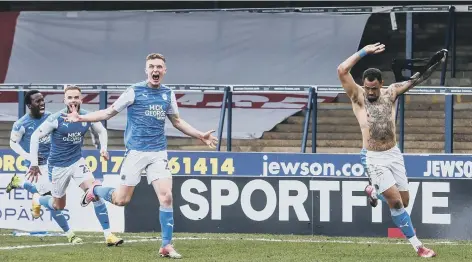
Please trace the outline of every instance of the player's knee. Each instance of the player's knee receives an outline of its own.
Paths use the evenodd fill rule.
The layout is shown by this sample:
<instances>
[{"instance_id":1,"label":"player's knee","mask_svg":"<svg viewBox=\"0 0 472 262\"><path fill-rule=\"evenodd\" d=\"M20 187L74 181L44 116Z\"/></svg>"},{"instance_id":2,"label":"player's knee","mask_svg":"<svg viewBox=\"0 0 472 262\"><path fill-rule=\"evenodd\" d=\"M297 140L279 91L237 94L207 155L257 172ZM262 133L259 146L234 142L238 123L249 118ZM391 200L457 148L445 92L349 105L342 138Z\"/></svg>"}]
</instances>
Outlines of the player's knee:
<instances>
[{"instance_id":1,"label":"player's knee","mask_svg":"<svg viewBox=\"0 0 472 262\"><path fill-rule=\"evenodd\" d=\"M167 192L160 194L159 198L161 203L160 204L165 207L168 207L172 206L173 199L172 194L171 192Z\"/></svg>"},{"instance_id":2,"label":"player's knee","mask_svg":"<svg viewBox=\"0 0 472 262\"><path fill-rule=\"evenodd\" d=\"M57 210L63 210L65 207L65 203L58 202L54 202L53 205L54 209Z\"/></svg>"},{"instance_id":3,"label":"player's knee","mask_svg":"<svg viewBox=\"0 0 472 262\"><path fill-rule=\"evenodd\" d=\"M402 202L399 198L398 200L394 200L393 204L393 208L398 209L400 209L404 207Z\"/></svg>"},{"instance_id":4,"label":"player's knee","mask_svg":"<svg viewBox=\"0 0 472 262\"><path fill-rule=\"evenodd\" d=\"M130 202L131 198L132 197L123 196L125 197L120 197L114 200L114 204L118 206L125 206Z\"/></svg>"},{"instance_id":5,"label":"player's knee","mask_svg":"<svg viewBox=\"0 0 472 262\"><path fill-rule=\"evenodd\" d=\"M403 205L405 208L408 207L409 203L409 196L408 194L404 195L406 194L402 194L401 197Z\"/></svg>"},{"instance_id":6,"label":"player's knee","mask_svg":"<svg viewBox=\"0 0 472 262\"><path fill-rule=\"evenodd\" d=\"M403 199L402 202L403 202L403 206L404 208L408 207L409 203L409 199Z\"/></svg>"},{"instance_id":7,"label":"player's knee","mask_svg":"<svg viewBox=\"0 0 472 262\"><path fill-rule=\"evenodd\" d=\"M128 204L129 202L130 201L122 200L116 200L115 203L115 205L120 206L124 206Z\"/></svg>"}]
</instances>

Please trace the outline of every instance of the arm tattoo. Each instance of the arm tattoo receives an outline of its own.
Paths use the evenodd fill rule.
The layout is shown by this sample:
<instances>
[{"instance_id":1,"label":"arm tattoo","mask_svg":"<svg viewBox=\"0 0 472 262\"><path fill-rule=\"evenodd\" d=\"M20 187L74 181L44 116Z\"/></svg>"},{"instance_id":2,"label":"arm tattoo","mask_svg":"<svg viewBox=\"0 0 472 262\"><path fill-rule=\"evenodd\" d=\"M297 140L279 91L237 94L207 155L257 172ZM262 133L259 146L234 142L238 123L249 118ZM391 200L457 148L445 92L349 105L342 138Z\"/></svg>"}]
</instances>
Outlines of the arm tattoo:
<instances>
[{"instance_id":1,"label":"arm tattoo","mask_svg":"<svg viewBox=\"0 0 472 262\"><path fill-rule=\"evenodd\" d=\"M396 86L393 88L400 88L403 86L405 89L402 93L406 92L409 89L418 85L419 85L429 78L436 69L440 64L441 63L436 63L430 67L422 73L418 72L414 74L414 75L410 77L410 80L401 83L393 84Z\"/></svg>"},{"instance_id":2,"label":"arm tattoo","mask_svg":"<svg viewBox=\"0 0 472 262\"><path fill-rule=\"evenodd\" d=\"M405 82L394 83L393 86L395 88L400 88L404 86L409 84L411 82L407 81L403 81Z\"/></svg>"},{"instance_id":3,"label":"arm tattoo","mask_svg":"<svg viewBox=\"0 0 472 262\"><path fill-rule=\"evenodd\" d=\"M396 94L398 94L399 95L404 93L408 90L414 86L411 81L403 81L405 82L401 82L392 84L392 89L395 91L393 92L392 93L389 89L388 92L392 98L396 98ZM399 89L401 89L403 88L406 90L400 90L399 92Z\"/></svg>"}]
</instances>

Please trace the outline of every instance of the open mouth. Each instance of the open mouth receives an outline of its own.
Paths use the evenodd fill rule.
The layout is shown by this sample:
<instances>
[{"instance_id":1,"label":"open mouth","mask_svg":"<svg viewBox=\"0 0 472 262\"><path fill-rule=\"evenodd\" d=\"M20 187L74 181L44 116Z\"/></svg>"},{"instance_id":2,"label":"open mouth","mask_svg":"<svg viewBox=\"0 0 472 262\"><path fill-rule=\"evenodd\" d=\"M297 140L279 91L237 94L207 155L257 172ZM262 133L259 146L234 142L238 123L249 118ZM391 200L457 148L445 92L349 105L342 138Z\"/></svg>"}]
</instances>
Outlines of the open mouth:
<instances>
[{"instance_id":1,"label":"open mouth","mask_svg":"<svg viewBox=\"0 0 472 262\"><path fill-rule=\"evenodd\" d=\"M160 75L158 74L152 74L152 78L154 81L158 81L160 79Z\"/></svg>"},{"instance_id":2,"label":"open mouth","mask_svg":"<svg viewBox=\"0 0 472 262\"><path fill-rule=\"evenodd\" d=\"M374 102L377 101L378 98L374 96L368 96L367 98L370 102Z\"/></svg>"},{"instance_id":3,"label":"open mouth","mask_svg":"<svg viewBox=\"0 0 472 262\"><path fill-rule=\"evenodd\" d=\"M41 111L45 111L45 106L40 106L39 109Z\"/></svg>"},{"instance_id":4,"label":"open mouth","mask_svg":"<svg viewBox=\"0 0 472 262\"><path fill-rule=\"evenodd\" d=\"M79 104L77 103L70 103L68 106L69 109L72 109L70 108L74 109L75 108L78 112L79 108Z\"/></svg>"}]
</instances>

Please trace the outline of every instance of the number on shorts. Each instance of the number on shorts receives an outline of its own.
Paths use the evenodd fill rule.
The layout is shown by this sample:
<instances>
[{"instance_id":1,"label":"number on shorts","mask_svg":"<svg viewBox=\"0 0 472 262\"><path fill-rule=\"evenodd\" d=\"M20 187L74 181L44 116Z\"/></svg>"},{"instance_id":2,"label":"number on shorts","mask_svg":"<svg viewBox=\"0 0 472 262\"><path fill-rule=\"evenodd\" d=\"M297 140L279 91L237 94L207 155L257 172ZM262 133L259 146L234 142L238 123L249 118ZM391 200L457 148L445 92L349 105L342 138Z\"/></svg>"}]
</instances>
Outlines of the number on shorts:
<instances>
[{"instance_id":1,"label":"number on shorts","mask_svg":"<svg viewBox=\"0 0 472 262\"><path fill-rule=\"evenodd\" d=\"M169 164L167 159L164 159L165 165L166 165L165 169L170 171L170 169Z\"/></svg>"},{"instance_id":2,"label":"number on shorts","mask_svg":"<svg viewBox=\"0 0 472 262\"><path fill-rule=\"evenodd\" d=\"M88 166L86 165L80 165L79 168L80 166L83 170L83 172L84 174L90 172Z\"/></svg>"}]
</instances>

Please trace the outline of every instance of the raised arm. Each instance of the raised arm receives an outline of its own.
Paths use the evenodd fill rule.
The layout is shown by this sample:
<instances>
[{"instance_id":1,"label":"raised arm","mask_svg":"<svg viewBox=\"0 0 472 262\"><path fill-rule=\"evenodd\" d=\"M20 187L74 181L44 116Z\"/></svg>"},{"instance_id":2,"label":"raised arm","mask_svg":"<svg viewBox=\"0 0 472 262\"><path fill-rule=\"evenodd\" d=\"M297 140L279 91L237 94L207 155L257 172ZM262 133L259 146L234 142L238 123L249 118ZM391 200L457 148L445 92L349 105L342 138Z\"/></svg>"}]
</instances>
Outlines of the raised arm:
<instances>
[{"instance_id":1,"label":"raised arm","mask_svg":"<svg viewBox=\"0 0 472 262\"><path fill-rule=\"evenodd\" d=\"M364 48L357 52L352 55L339 65L337 69L338 76L344 89L351 100L357 96L360 88L355 82L350 72L353 66L363 57L368 54L375 54L383 52L385 48L384 44L376 43L377 44L369 45L365 46Z\"/></svg>"},{"instance_id":2,"label":"raised arm","mask_svg":"<svg viewBox=\"0 0 472 262\"><path fill-rule=\"evenodd\" d=\"M356 84L350 72L350 71L355 64L361 59L363 55L366 55L362 51L358 52L357 52L351 56L338 66L337 70L338 76L341 82L341 84L345 91L348 97L349 97L352 101L353 97L357 97L358 93L360 87Z\"/></svg>"},{"instance_id":3,"label":"raised arm","mask_svg":"<svg viewBox=\"0 0 472 262\"><path fill-rule=\"evenodd\" d=\"M30 154L25 151L21 146L19 143L21 140L25 132L25 130L24 126L18 123L15 123L11 131L10 138L10 148L16 153L21 156L26 160L30 160Z\"/></svg>"},{"instance_id":4,"label":"raised arm","mask_svg":"<svg viewBox=\"0 0 472 262\"><path fill-rule=\"evenodd\" d=\"M71 113L68 114L64 117L66 121L71 122L96 122L104 120L108 120L123 110L134 102L134 91L131 87L124 91L120 96L111 106L105 109L93 112L83 115L79 115L77 108L70 108Z\"/></svg>"},{"instance_id":5,"label":"raised arm","mask_svg":"<svg viewBox=\"0 0 472 262\"><path fill-rule=\"evenodd\" d=\"M89 113L85 115L79 115L78 117L78 121L76 122L96 122L104 120L108 120L114 116L119 113L119 112L114 109L113 105L105 109Z\"/></svg>"},{"instance_id":6,"label":"raised arm","mask_svg":"<svg viewBox=\"0 0 472 262\"><path fill-rule=\"evenodd\" d=\"M436 69L445 61L448 51L445 49L439 51L432 57L427 65L423 73L417 72L407 81L396 83L391 84L388 89L392 89L394 95L393 99L396 99L400 95L406 92L410 89L420 84L429 78Z\"/></svg>"},{"instance_id":7,"label":"raised arm","mask_svg":"<svg viewBox=\"0 0 472 262\"><path fill-rule=\"evenodd\" d=\"M410 80L396 83L391 84L388 88L392 90L391 94L393 94L393 100L395 100L398 98L397 97L406 92L410 89L424 81L425 80L419 81L415 81L415 79L418 79L420 73L417 72L416 74L412 76Z\"/></svg>"}]
</instances>

